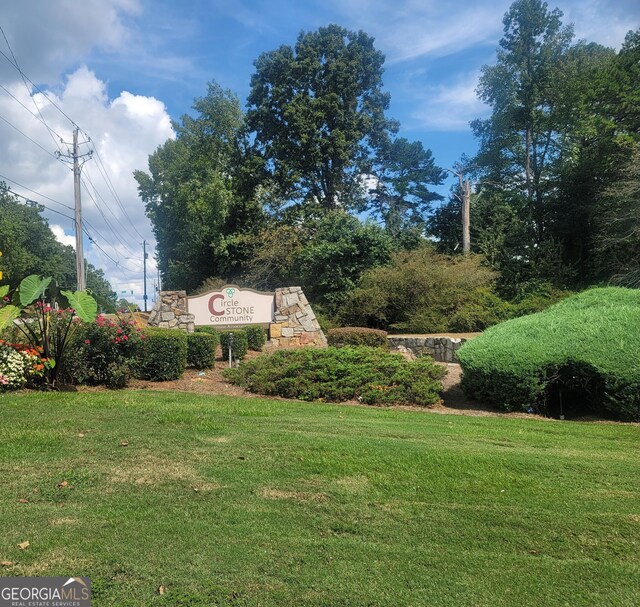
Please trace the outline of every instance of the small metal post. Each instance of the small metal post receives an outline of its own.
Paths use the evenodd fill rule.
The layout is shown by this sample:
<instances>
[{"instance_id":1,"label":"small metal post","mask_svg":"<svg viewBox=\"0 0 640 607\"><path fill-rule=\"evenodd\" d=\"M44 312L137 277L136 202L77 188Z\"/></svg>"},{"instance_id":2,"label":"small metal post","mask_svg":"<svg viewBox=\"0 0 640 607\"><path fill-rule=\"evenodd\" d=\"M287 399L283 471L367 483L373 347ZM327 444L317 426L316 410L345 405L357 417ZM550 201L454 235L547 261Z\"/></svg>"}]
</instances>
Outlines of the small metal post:
<instances>
[{"instance_id":1,"label":"small metal post","mask_svg":"<svg viewBox=\"0 0 640 607\"><path fill-rule=\"evenodd\" d=\"M228 342L229 364L229 368L233 367L232 366L233 357L232 350L233 352L234 335L230 331L229 336Z\"/></svg>"}]
</instances>

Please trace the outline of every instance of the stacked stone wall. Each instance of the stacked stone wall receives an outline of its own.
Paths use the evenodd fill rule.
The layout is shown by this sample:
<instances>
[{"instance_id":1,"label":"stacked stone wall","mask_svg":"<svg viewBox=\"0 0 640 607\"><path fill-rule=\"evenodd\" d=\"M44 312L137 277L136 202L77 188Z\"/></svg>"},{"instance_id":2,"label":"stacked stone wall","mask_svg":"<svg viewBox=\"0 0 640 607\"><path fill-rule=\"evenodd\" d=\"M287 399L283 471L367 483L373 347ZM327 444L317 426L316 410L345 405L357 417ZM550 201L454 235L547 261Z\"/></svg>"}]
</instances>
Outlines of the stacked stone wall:
<instances>
[{"instance_id":1,"label":"stacked stone wall","mask_svg":"<svg viewBox=\"0 0 640 607\"><path fill-rule=\"evenodd\" d=\"M466 338L444 337L414 336L388 335L387 340L390 348L396 349L400 346L405 348L417 356L429 355L436 361L449 363L458 362L456 352L467 340Z\"/></svg>"},{"instance_id":2,"label":"stacked stone wall","mask_svg":"<svg viewBox=\"0 0 640 607\"><path fill-rule=\"evenodd\" d=\"M186 291L164 291L160 293L159 298L149 316L148 322L149 326L156 326L161 328L180 329L190 333L194 331L195 327L194 316L187 312L187 296Z\"/></svg>"},{"instance_id":3,"label":"stacked stone wall","mask_svg":"<svg viewBox=\"0 0 640 607\"><path fill-rule=\"evenodd\" d=\"M272 347L289 347L310 345L323 347L327 345L326 338L306 297L302 291L301 287L276 288L275 297L275 321L270 325L269 334Z\"/></svg>"}]
</instances>

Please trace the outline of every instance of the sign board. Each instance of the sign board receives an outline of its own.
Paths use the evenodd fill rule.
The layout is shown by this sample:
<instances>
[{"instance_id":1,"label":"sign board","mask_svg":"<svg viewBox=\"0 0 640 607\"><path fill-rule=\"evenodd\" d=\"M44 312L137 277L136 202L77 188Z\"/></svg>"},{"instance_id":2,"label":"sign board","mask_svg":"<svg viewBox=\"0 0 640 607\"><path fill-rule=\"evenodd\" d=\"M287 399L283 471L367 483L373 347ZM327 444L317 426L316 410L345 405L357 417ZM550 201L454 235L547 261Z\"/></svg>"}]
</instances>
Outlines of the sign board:
<instances>
[{"instance_id":1,"label":"sign board","mask_svg":"<svg viewBox=\"0 0 640 607\"><path fill-rule=\"evenodd\" d=\"M241 289L234 285L228 285L217 291L213 291L206 294L187 298L188 313L195 315L195 325L228 326L272 323L274 319L275 301L274 294L255 291L251 289Z\"/></svg>"}]
</instances>

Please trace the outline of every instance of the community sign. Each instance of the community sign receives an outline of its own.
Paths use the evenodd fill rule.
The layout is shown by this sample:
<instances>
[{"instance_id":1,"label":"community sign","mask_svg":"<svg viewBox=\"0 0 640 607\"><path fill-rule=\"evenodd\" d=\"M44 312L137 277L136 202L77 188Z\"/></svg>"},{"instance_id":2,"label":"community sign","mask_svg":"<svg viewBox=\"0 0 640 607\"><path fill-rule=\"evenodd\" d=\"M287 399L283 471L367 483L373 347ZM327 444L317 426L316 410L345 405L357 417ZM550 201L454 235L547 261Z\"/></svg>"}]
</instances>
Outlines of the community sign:
<instances>
[{"instance_id":1,"label":"community sign","mask_svg":"<svg viewBox=\"0 0 640 607\"><path fill-rule=\"evenodd\" d=\"M228 285L217 291L213 291L206 294L187 298L188 313L195 315L195 325L229 326L251 324L261 324L272 323L274 319L275 301L274 294L255 291L251 289L241 289L234 285Z\"/></svg>"}]
</instances>

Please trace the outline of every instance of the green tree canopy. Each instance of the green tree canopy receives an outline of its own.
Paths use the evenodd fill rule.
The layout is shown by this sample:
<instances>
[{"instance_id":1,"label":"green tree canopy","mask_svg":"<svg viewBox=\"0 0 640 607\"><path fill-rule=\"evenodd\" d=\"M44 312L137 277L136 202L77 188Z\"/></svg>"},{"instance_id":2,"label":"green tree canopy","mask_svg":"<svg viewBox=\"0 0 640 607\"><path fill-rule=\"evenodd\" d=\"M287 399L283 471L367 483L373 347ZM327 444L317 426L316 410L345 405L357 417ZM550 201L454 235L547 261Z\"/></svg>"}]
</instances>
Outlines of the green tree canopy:
<instances>
[{"instance_id":1,"label":"green tree canopy","mask_svg":"<svg viewBox=\"0 0 640 607\"><path fill-rule=\"evenodd\" d=\"M244 194L247 176L243 169L247 153L244 138L244 117L237 98L212 82L206 96L195 100L193 108L197 113L195 117L186 115L174 124L177 136L161 145L149 158L149 173L135 170L135 177L156 237L159 263L164 285L169 288L194 289L211 275L231 277L240 268L248 253L244 233L259 229L262 218L261 205Z\"/></svg>"},{"instance_id":2,"label":"green tree canopy","mask_svg":"<svg viewBox=\"0 0 640 607\"><path fill-rule=\"evenodd\" d=\"M405 230L424 225L433 202L442 200L442 196L430 190L427 186L431 184L437 185L441 183L445 175L443 170L435 164L431 150L425 149L420 141L410 142L405 138L397 138L384 144L378 152L372 177L375 182L367 208L384 221L386 227L392 236L397 237Z\"/></svg>"},{"instance_id":3,"label":"green tree canopy","mask_svg":"<svg viewBox=\"0 0 640 607\"><path fill-rule=\"evenodd\" d=\"M41 214L43 207L23 205L8 189L4 183L0 181L0 250L4 254L0 259L0 266L3 271L3 282L9 284L12 289L17 287L23 278L33 274L52 277L58 288L75 291L76 282L75 265L75 254L72 247L63 245L56 239L46 220ZM87 264L87 286L103 311L109 312L115 310L116 295L113 291L102 270L96 268L91 264Z\"/></svg>"},{"instance_id":4,"label":"green tree canopy","mask_svg":"<svg viewBox=\"0 0 640 607\"><path fill-rule=\"evenodd\" d=\"M263 54L255 61L248 104L248 125L255 134L255 142L267 163L267 167L287 198L317 205L324 209L351 208L360 204L364 194L361 175L368 172L373 151L381 146L396 125L384 116L391 97L382 91L383 54L374 48L374 39L363 32L352 32L336 25L330 25L315 32L301 32L294 48L287 45Z\"/></svg>"}]
</instances>

